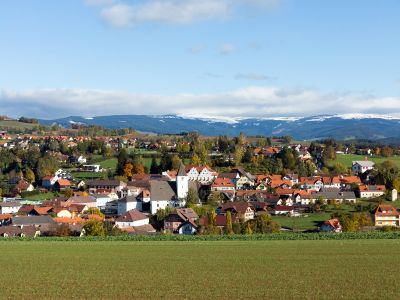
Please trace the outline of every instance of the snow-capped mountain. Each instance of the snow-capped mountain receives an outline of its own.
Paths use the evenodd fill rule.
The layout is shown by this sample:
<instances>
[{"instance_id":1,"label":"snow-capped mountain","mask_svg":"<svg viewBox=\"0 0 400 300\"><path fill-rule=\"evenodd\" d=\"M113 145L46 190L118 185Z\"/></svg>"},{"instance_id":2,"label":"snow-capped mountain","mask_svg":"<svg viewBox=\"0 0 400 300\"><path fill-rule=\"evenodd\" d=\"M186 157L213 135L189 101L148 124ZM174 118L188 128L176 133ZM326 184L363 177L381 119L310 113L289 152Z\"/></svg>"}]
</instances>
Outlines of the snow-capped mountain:
<instances>
[{"instance_id":1,"label":"snow-capped mountain","mask_svg":"<svg viewBox=\"0 0 400 300\"><path fill-rule=\"evenodd\" d=\"M196 131L207 136L223 135L234 136L242 132L248 135L257 135L280 136L289 135L297 139L319 139L332 137L338 139L381 139L393 137L400 138L400 117L381 115L345 114L343 115L326 115L306 117L276 117L254 118L239 118L196 116L168 115L123 115L88 117L73 116L54 120L41 120L41 123L49 125L55 123L67 127L73 124L99 125L109 128L123 128L130 127L143 132L164 133L178 133Z\"/></svg>"}]
</instances>

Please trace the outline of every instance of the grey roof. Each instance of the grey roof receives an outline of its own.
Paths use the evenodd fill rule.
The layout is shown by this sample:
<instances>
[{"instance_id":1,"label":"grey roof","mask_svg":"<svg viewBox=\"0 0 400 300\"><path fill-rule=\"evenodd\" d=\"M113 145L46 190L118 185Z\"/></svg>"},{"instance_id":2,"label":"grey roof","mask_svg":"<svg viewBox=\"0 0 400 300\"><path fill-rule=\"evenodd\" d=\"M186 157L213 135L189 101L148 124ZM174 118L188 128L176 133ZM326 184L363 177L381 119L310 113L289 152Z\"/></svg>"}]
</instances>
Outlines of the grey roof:
<instances>
[{"instance_id":1,"label":"grey roof","mask_svg":"<svg viewBox=\"0 0 400 300\"><path fill-rule=\"evenodd\" d=\"M12 218L12 223L14 226L27 225L40 225L51 224L55 224L55 221L48 215L44 215L46 216L21 216Z\"/></svg>"},{"instance_id":2,"label":"grey roof","mask_svg":"<svg viewBox=\"0 0 400 300\"><path fill-rule=\"evenodd\" d=\"M353 161L352 164L355 165L353 164L358 164L362 167L372 167L376 164L372 161L364 160L366 161Z\"/></svg>"},{"instance_id":3,"label":"grey roof","mask_svg":"<svg viewBox=\"0 0 400 300\"><path fill-rule=\"evenodd\" d=\"M127 196L122 198L121 198L116 201L120 202L138 202L138 200L136 196Z\"/></svg>"},{"instance_id":4,"label":"grey roof","mask_svg":"<svg viewBox=\"0 0 400 300\"><path fill-rule=\"evenodd\" d=\"M171 200L175 200L177 198L176 191L176 183L174 182L161 181L155 180L151 180L150 183L150 187L151 201Z\"/></svg>"},{"instance_id":5,"label":"grey roof","mask_svg":"<svg viewBox=\"0 0 400 300\"><path fill-rule=\"evenodd\" d=\"M338 199L344 199L342 200L349 199L356 199L355 193L352 191L342 191L338 188L324 188L324 189L316 193L312 194L312 199L317 199L321 197L326 200L333 199L331 200Z\"/></svg>"},{"instance_id":6,"label":"grey roof","mask_svg":"<svg viewBox=\"0 0 400 300\"><path fill-rule=\"evenodd\" d=\"M83 204L92 202L96 202L96 198L94 196L88 195L90 196L74 196L68 199L68 201L70 201L76 204Z\"/></svg>"},{"instance_id":7,"label":"grey roof","mask_svg":"<svg viewBox=\"0 0 400 300\"><path fill-rule=\"evenodd\" d=\"M187 176L187 174L185 170L185 167L183 163L181 163L178 171L177 176Z\"/></svg>"}]
</instances>

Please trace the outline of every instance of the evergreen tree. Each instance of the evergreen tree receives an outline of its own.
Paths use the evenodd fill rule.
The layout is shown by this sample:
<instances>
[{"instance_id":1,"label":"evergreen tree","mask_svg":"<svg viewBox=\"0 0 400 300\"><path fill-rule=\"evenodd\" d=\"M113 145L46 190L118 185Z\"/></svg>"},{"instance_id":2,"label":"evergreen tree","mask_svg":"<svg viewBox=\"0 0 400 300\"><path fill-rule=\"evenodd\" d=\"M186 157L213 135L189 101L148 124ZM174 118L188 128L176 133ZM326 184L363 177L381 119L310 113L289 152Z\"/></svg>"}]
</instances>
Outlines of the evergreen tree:
<instances>
[{"instance_id":1,"label":"evergreen tree","mask_svg":"<svg viewBox=\"0 0 400 300\"><path fill-rule=\"evenodd\" d=\"M159 174L159 166L157 160L155 156L153 156L152 159L151 163L150 172L152 174Z\"/></svg>"}]
</instances>

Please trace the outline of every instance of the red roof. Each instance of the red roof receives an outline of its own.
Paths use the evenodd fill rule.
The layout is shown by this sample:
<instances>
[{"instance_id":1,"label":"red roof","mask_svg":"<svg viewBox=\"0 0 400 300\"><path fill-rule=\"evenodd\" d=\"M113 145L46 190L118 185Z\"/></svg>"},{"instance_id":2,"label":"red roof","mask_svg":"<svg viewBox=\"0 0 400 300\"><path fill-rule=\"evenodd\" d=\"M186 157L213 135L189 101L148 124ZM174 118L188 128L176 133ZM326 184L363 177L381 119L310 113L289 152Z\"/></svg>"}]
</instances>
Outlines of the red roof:
<instances>
[{"instance_id":1,"label":"red roof","mask_svg":"<svg viewBox=\"0 0 400 300\"><path fill-rule=\"evenodd\" d=\"M0 219L1 221L11 219L13 216L10 214L0 214Z\"/></svg>"},{"instance_id":2,"label":"red roof","mask_svg":"<svg viewBox=\"0 0 400 300\"><path fill-rule=\"evenodd\" d=\"M65 179L60 179L56 182L60 185L58 186L64 186L68 187L72 185L69 180Z\"/></svg>"},{"instance_id":3,"label":"red roof","mask_svg":"<svg viewBox=\"0 0 400 300\"><path fill-rule=\"evenodd\" d=\"M396 208L391 205L387 205L381 204L376 208L375 213L376 216L398 216L400 215Z\"/></svg>"},{"instance_id":4,"label":"red roof","mask_svg":"<svg viewBox=\"0 0 400 300\"><path fill-rule=\"evenodd\" d=\"M83 221L83 219L79 217L72 218L62 217L56 217L52 219L57 223L61 223L72 224L82 223Z\"/></svg>"},{"instance_id":5,"label":"red roof","mask_svg":"<svg viewBox=\"0 0 400 300\"><path fill-rule=\"evenodd\" d=\"M218 178L213 182L212 187L235 187L231 180L228 178Z\"/></svg>"},{"instance_id":6,"label":"red roof","mask_svg":"<svg viewBox=\"0 0 400 300\"><path fill-rule=\"evenodd\" d=\"M360 185L359 187L360 191L384 191L386 190L385 185Z\"/></svg>"}]
</instances>

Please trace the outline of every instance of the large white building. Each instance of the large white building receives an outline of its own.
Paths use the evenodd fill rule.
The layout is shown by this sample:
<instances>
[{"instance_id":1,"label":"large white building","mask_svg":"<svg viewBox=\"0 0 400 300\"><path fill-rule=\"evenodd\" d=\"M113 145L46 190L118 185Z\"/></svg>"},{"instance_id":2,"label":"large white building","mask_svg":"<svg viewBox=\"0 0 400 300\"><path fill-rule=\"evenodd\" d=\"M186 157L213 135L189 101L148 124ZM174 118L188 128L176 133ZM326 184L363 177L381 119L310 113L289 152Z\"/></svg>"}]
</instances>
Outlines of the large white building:
<instances>
[{"instance_id":1,"label":"large white building","mask_svg":"<svg viewBox=\"0 0 400 300\"><path fill-rule=\"evenodd\" d=\"M367 171L374 169L374 167L375 163L371 161L366 160L364 161L353 161L352 164L352 169L353 173L358 174L362 174L366 172Z\"/></svg>"},{"instance_id":2,"label":"large white building","mask_svg":"<svg viewBox=\"0 0 400 300\"><path fill-rule=\"evenodd\" d=\"M211 183L218 176L217 172L216 172L209 167L207 166L187 166L185 169L186 172L189 180L192 181L198 181L205 184L207 183Z\"/></svg>"}]
</instances>

